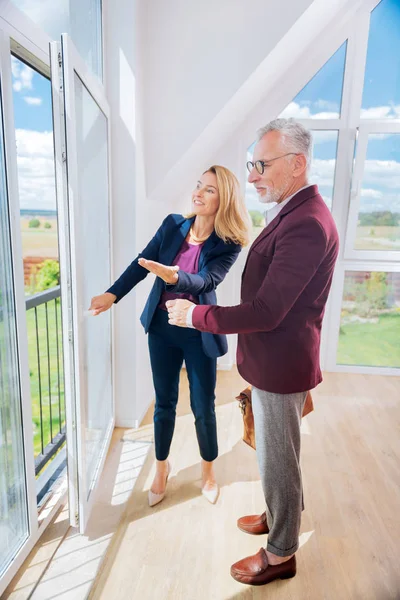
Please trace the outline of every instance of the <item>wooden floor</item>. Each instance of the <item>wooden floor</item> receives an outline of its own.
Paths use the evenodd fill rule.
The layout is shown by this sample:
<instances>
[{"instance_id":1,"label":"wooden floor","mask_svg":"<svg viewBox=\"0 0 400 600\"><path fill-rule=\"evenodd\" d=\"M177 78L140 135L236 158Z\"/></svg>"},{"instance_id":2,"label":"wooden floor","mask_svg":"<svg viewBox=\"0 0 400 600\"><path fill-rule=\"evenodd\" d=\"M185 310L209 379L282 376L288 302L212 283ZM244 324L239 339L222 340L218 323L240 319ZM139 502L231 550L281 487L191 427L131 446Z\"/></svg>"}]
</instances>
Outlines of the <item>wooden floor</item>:
<instances>
[{"instance_id":1,"label":"wooden floor","mask_svg":"<svg viewBox=\"0 0 400 600\"><path fill-rule=\"evenodd\" d=\"M182 381L177 423L171 452L172 472L166 498L158 507L150 509L147 504L147 493L154 474L154 452L150 451L90 596L94 599L183 600L220 600L272 598L276 600L381 600L400 599L400 378L329 373L314 394L315 411L302 422L302 464L306 509L303 513L297 575L293 580L280 581L258 588L241 585L230 577L229 570L231 563L258 550L267 538L247 535L235 528L238 516L264 511L255 453L241 441L241 416L234 397L244 383L235 372L218 372L217 407L220 455L215 466L222 492L217 504L212 507L200 494L200 464L192 416L188 407L187 383ZM146 431L151 417L150 411L145 420Z\"/></svg>"}]
</instances>

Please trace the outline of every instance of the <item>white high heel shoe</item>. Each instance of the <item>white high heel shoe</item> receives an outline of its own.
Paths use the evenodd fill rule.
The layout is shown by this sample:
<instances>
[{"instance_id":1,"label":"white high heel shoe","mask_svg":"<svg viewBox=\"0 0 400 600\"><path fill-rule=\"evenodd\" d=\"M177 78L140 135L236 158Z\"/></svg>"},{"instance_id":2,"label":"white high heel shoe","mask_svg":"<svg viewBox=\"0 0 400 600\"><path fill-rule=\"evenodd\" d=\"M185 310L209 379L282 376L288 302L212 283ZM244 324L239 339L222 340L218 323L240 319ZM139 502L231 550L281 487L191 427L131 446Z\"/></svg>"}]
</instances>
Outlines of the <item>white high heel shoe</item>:
<instances>
[{"instance_id":1,"label":"white high heel shoe","mask_svg":"<svg viewBox=\"0 0 400 600\"><path fill-rule=\"evenodd\" d=\"M219 496L219 487L217 483L215 483L215 485L210 489L208 489L202 488L202 494L211 504L215 504Z\"/></svg>"},{"instance_id":2,"label":"white high heel shoe","mask_svg":"<svg viewBox=\"0 0 400 600\"><path fill-rule=\"evenodd\" d=\"M151 491L151 488L148 492L148 502L150 507L152 507L156 505L162 501L164 499L166 491L166 486L164 492L157 494ZM167 487L167 483L171 470L171 465L169 461L168 460L167 466L168 464L165 487L166 485Z\"/></svg>"}]
</instances>

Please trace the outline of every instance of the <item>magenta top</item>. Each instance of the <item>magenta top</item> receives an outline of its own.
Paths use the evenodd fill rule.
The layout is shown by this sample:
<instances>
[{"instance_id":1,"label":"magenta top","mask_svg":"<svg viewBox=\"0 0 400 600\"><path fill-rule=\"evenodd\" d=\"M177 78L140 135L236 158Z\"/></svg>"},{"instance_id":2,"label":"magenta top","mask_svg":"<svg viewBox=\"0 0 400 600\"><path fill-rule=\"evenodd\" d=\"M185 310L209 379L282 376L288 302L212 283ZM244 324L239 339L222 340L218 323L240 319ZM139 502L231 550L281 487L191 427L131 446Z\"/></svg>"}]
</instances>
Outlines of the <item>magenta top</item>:
<instances>
[{"instance_id":1,"label":"magenta top","mask_svg":"<svg viewBox=\"0 0 400 600\"><path fill-rule=\"evenodd\" d=\"M193 245L184 240L182 245L172 264L180 266L180 270L190 274L197 274L198 272L199 259L203 244ZM198 304L198 298L186 293L176 293L164 291L161 297L160 303L158 307L164 310L167 310L165 304L168 300L187 299L196 304Z\"/></svg>"}]
</instances>

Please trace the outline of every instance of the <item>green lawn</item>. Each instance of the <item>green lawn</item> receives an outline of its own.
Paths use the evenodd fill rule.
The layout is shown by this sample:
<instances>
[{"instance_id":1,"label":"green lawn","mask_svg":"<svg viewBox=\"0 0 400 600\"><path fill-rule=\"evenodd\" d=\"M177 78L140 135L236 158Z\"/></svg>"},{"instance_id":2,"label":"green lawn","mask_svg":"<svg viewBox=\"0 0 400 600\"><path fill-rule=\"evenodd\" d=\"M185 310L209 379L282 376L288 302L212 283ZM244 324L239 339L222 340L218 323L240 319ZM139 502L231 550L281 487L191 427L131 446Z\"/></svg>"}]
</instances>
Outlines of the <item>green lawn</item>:
<instances>
[{"instance_id":1,"label":"green lawn","mask_svg":"<svg viewBox=\"0 0 400 600\"><path fill-rule=\"evenodd\" d=\"M394 367L400 367L400 314L391 313L391 314L380 315L378 323L350 323L342 325L339 340L337 359L338 364L369 366Z\"/></svg>"},{"instance_id":2,"label":"green lawn","mask_svg":"<svg viewBox=\"0 0 400 600\"><path fill-rule=\"evenodd\" d=\"M34 309L27 310L28 345L30 376L32 407L34 430L34 444L35 458L41 451L40 404L40 382L42 398L43 443L44 447L51 441L50 422L52 423L53 437L59 432L60 416L62 426L65 422L62 352L61 315L60 302L58 298L57 305L59 366L60 372L58 377L57 356L57 331L56 327L55 304L54 300L48 303L48 321L49 353L47 345L47 334L45 305L37 306L37 314L39 337L39 365L38 359L35 313ZM49 383L49 361L50 363L50 386ZM50 417L50 396L51 398L51 420ZM39 367L40 365L40 381L39 383Z\"/></svg>"}]
</instances>

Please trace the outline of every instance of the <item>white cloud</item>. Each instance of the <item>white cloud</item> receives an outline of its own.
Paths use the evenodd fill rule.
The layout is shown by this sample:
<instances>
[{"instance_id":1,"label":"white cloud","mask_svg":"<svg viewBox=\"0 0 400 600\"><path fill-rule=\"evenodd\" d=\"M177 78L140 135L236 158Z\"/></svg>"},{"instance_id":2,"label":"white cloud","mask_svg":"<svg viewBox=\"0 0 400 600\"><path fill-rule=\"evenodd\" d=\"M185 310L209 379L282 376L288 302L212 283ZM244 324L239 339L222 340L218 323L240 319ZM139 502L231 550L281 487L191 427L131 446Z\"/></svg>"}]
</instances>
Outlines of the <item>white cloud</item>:
<instances>
[{"instance_id":1,"label":"white cloud","mask_svg":"<svg viewBox=\"0 0 400 600\"><path fill-rule=\"evenodd\" d=\"M11 58L11 63L13 79L13 87L15 91L19 92L26 89L33 89L32 82L35 71L31 68L20 61L14 57Z\"/></svg>"},{"instance_id":2,"label":"white cloud","mask_svg":"<svg viewBox=\"0 0 400 600\"><path fill-rule=\"evenodd\" d=\"M339 113L335 111L327 112L320 112L312 113L309 106L301 106L295 102L291 102L284 110L279 116L285 118L310 119L310 118L317 119L335 119L339 118Z\"/></svg>"},{"instance_id":3,"label":"white cloud","mask_svg":"<svg viewBox=\"0 0 400 600\"><path fill-rule=\"evenodd\" d=\"M13 56L11 56L11 65L12 73L13 77L18 77L19 72L20 68L21 62L18 60Z\"/></svg>"},{"instance_id":4,"label":"white cloud","mask_svg":"<svg viewBox=\"0 0 400 600\"><path fill-rule=\"evenodd\" d=\"M381 199L383 197L383 193L381 191L373 189L367 188L363 188L361 191L361 196L367 198Z\"/></svg>"},{"instance_id":5,"label":"white cloud","mask_svg":"<svg viewBox=\"0 0 400 600\"><path fill-rule=\"evenodd\" d=\"M361 118L372 119L374 118L377 119L381 118L385 118L390 114L391 108L390 106L379 106L377 107L371 107L367 109L361 109Z\"/></svg>"},{"instance_id":6,"label":"white cloud","mask_svg":"<svg viewBox=\"0 0 400 600\"><path fill-rule=\"evenodd\" d=\"M22 209L41 209L56 210L56 205L53 142L52 132L40 132L18 129L16 130L17 152L18 176L20 203Z\"/></svg>"},{"instance_id":7,"label":"white cloud","mask_svg":"<svg viewBox=\"0 0 400 600\"><path fill-rule=\"evenodd\" d=\"M319 159L313 159L310 175L310 178L312 182L322 187L323 186L332 187L333 183L336 161L335 159L329 159L325 160Z\"/></svg>"},{"instance_id":8,"label":"white cloud","mask_svg":"<svg viewBox=\"0 0 400 600\"><path fill-rule=\"evenodd\" d=\"M400 212L400 162L392 160L367 160L365 163L364 175L362 185L360 209L361 212L368 212L388 210L394 212Z\"/></svg>"},{"instance_id":9,"label":"white cloud","mask_svg":"<svg viewBox=\"0 0 400 600\"><path fill-rule=\"evenodd\" d=\"M39 97L26 96L22 99L29 105L38 106L42 104L43 100L43 99Z\"/></svg>"},{"instance_id":10,"label":"white cloud","mask_svg":"<svg viewBox=\"0 0 400 600\"><path fill-rule=\"evenodd\" d=\"M339 113L339 107L337 103L321 99L320 99L313 103L314 107L322 109L326 109L332 112Z\"/></svg>"},{"instance_id":11,"label":"white cloud","mask_svg":"<svg viewBox=\"0 0 400 600\"><path fill-rule=\"evenodd\" d=\"M292 101L283 111L279 116L285 118L310 119L336 119L340 118L339 108L336 103L320 99L310 105L305 103L300 104ZM361 109L361 118L366 119L371 119L400 118L400 105L383 105L381 106L370 107L366 109Z\"/></svg>"},{"instance_id":12,"label":"white cloud","mask_svg":"<svg viewBox=\"0 0 400 600\"><path fill-rule=\"evenodd\" d=\"M361 118L370 119L393 118L400 118L400 105L384 105L382 106L370 107L366 109L361 109Z\"/></svg>"},{"instance_id":13,"label":"white cloud","mask_svg":"<svg viewBox=\"0 0 400 600\"><path fill-rule=\"evenodd\" d=\"M378 187L391 190L400 190L400 162L392 160L366 160L364 174L363 185L368 184L378 185Z\"/></svg>"}]
</instances>

